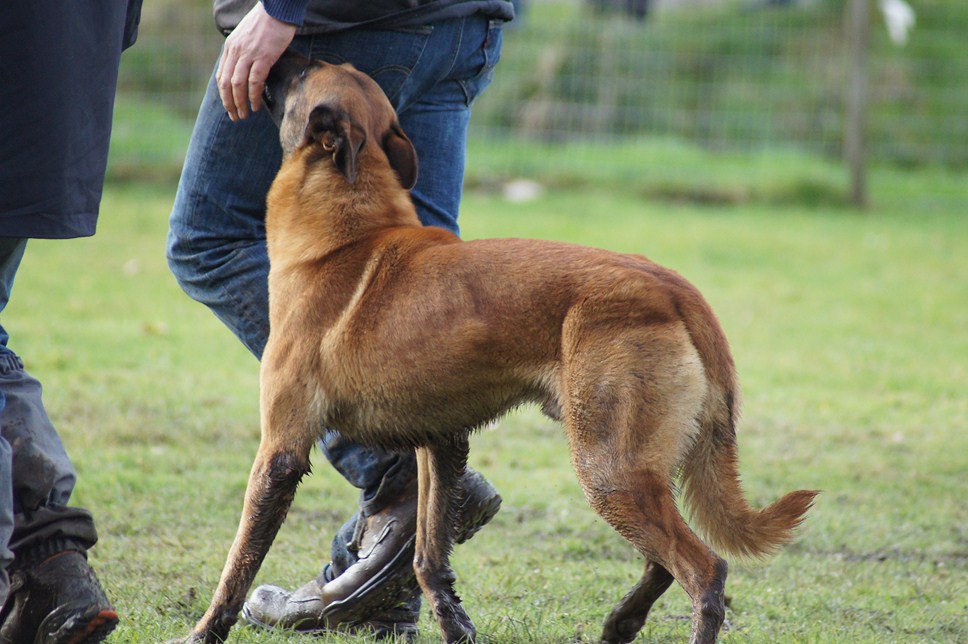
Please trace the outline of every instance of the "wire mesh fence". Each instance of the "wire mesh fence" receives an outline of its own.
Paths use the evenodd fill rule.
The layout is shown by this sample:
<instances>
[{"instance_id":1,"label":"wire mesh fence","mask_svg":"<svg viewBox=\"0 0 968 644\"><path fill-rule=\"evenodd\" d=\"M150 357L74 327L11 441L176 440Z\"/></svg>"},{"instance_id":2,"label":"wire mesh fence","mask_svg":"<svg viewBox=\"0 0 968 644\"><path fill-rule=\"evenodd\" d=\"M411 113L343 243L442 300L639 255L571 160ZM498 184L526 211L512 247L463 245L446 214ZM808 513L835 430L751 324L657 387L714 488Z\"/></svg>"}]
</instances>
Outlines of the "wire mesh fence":
<instances>
[{"instance_id":1,"label":"wire mesh fence","mask_svg":"<svg viewBox=\"0 0 968 644\"><path fill-rule=\"evenodd\" d=\"M759 182L758 173L795 172L818 173L842 190L841 159L848 122L845 105L853 86L847 0L519 0L519 18L506 29L503 55L492 86L473 107L470 180L487 181L488 177L595 173L605 158L614 174L653 174L663 186L707 184L742 191ZM960 0L870 0L865 109L866 158L876 166L968 174L968 4ZM160 0L146 4L139 43L125 55L118 103L112 177L176 176L203 88L214 66L222 39L211 23L211 5L205 0ZM724 159L714 176L696 177L698 159ZM935 198L968 201L954 181Z\"/></svg>"}]
</instances>

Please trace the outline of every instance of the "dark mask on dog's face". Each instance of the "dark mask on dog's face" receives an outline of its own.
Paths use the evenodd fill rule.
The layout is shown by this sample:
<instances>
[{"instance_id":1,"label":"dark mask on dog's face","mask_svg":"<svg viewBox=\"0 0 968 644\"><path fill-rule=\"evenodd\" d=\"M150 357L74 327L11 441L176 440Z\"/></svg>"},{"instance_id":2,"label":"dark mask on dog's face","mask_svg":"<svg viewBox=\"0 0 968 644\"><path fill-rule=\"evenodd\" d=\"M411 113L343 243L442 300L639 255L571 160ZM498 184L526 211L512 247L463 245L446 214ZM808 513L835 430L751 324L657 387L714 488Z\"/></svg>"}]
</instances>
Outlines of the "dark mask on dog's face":
<instances>
[{"instance_id":1,"label":"dark mask on dog's face","mask_svg":"<svg viewBox=\"0 0 968 644\"><path fill-rule=\"evenodd\" d=\"M358 175L358 157L369 142L376 143L384 153L390 166L396 173L402 187L409 190L416 183L418 163L413 145L400 126L393 108L377 83L350 65L333 65L320 61L313 61L293 52L286 52L273 67L266 82L265 100L274 121L280 129L280 141L285 159L304 146L313 146L317 159L330 158L347 182L354 183Z\"/></svg>"},{"instance_id":2,"label":"dark mask on dog's face","mask_svg":"<svg viewBox=\"0 0 968 644\"><path fill-rule=\"evenodd\" d=\"M291 88L300 76L304 77L311 64L311 60L291 50L287 50L271 68L266 81L263 93L264 101L269 110L269 114L277 127L281 126L286 107L286 100Z\"/></svg>"}]
</instances>

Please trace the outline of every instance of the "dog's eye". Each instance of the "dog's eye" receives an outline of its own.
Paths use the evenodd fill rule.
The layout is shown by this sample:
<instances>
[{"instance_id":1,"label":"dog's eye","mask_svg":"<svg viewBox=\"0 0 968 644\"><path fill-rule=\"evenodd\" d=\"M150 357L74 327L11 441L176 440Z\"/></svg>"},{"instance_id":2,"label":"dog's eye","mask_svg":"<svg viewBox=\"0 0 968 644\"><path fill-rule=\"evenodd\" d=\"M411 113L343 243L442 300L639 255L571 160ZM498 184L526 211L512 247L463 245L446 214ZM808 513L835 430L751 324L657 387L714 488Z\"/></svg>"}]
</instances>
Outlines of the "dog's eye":
<instances>
[{"instance_id":1,"label":"dog's eye","mask_svg":"<svg viewBox=\"0 0 968 644\"><path fill-rule=\"evenodd\" d=\"M304 79L308 72L308 67L303 69L300 73L298 77L300 81Z\"/></svg>"}]
</instances>

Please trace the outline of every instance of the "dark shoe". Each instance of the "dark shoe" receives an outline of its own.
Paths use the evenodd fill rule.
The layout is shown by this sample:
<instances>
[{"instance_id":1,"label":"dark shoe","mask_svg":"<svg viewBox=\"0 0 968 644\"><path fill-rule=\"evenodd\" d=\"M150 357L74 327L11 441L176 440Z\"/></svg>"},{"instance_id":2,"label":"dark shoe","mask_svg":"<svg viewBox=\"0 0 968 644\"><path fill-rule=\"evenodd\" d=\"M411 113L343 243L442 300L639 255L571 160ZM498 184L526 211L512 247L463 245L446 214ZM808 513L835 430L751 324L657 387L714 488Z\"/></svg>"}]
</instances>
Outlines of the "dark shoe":
<instances>
[{"instance_id":1,"label":"dark shoe","mask_svg":"<svg viewBox=\"0 0 968 644\"><path fill-rule=\"evenodd\" d=\"M262 586L256 589L243 608L243 616L251 622L265 626L276 626L306 630L323 630L350 625L364 625L377 623L419 593L419 586L413 573L416 521L417 491L415 483L391 506L366 518L362 531L353 545L358 560L342 574L325 584L319 577L291 593L273 586ZM500 495L479 473L469 469L463 477L460 521L455 541L464 544L496 515L502 502ZM398 631L403 626L400 621L389 620Z\"/></svg>"},{"instance_id":2,"label":"dark shoe","mask_svg":"<svg viewBox=\"0 0 968 644\"><path fill-rule=\"evenodd\" d=\"M84 553L68 549L52 556L35 567L12 571L10 593L1 613L0 644L91 644L103 641L118 624L118 616L108 600L94 572L88 564Z\"/></svg>"}]
</instances>

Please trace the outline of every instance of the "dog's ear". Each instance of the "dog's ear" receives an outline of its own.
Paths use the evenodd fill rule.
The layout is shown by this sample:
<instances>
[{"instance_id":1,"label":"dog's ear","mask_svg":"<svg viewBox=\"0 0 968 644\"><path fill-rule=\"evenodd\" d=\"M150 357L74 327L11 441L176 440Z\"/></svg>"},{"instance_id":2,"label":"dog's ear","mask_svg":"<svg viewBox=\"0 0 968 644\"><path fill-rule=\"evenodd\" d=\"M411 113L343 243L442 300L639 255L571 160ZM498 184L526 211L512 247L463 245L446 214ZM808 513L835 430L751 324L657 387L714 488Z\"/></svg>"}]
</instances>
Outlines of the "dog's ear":
<instances>
[{"instance_id":1,"label":"dog's ear","mask_svg":"<svg viewBox=\"0 0 968 644\"><path fill-rule=\"evenodd\" d=\"M335 165L349 183L355 183L357 176L357 155L367 139L363 128L353 123L346 111L326 105L316 106L309 116L305 133L305 142L320 146L321 155L330 154Z\"/></svg>"},{"instance_id":2,"label":"dog's ear","mask_svg":"<svg viewBox=\"0 0 968 644\"><path fill-rule=\"evenodd\" d=\"M418 162L416 152L412 143L398 124L394 123L384 136L382 145L391 166L397 174L401 184L405 189L409 190L415 185L418 171Z\"/></svg>"}]
</instances>

